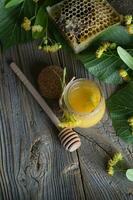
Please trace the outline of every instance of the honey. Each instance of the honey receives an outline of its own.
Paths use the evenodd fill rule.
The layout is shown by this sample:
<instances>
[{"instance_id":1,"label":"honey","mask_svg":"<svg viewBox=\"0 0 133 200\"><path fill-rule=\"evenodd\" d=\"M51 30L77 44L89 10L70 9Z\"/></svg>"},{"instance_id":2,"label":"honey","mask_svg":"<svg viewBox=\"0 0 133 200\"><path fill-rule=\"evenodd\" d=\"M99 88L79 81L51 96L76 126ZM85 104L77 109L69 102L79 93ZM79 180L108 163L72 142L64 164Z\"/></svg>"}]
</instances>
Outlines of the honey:
<instances>
[{"instance_id":1,"label":"honey","mask_svg":"<svg viewBox=\"0 0 133 200\"><path fill-rule=\"evenodd\" d=\"M72 114L79 123L78 122L78 127L86 128L89 127L93 126L99 122L102 118L105 112L105 100L100 89L96 84L96 83L87 79L78 79L74 81L67 87L66 87L65 91L64 91L62 108L63 108L66 113L67 111L70 115Z\"/></svg>"}]
</instances>

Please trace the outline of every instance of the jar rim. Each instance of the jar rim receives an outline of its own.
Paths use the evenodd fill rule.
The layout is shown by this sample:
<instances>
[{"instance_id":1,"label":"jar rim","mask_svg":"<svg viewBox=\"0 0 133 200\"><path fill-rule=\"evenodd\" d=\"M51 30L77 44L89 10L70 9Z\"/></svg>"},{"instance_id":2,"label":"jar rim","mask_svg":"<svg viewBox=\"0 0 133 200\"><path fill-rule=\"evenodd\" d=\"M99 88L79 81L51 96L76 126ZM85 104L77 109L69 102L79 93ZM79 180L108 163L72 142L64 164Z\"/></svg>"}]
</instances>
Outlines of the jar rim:
<instances>
[{"instance_id":1,"label":"jar rim","mask_svg":"<svg viewBox=\"0 0 133 200\"><path fill-rule=\"evenodd\" d=\"M77 78L79 79L75 79L69 83L68 84L64 90L64 96L63 94L64 98L64 101L66 105L69 112L74 114L82 116L87 115L91 116L92 114L92 116L98 112L99 110L99 109L103 103L104 101L103 93L100 86L97 84L92 80L85 78ZM100 92L101 96L101 98L98 105L96 107L92 112L85 112L81 113L83 112L78 112L73 109L70 104L68 98L68 94L73 85L81 81L89 81L96 85L98 88Z\"/></svg>"}]
</instances>

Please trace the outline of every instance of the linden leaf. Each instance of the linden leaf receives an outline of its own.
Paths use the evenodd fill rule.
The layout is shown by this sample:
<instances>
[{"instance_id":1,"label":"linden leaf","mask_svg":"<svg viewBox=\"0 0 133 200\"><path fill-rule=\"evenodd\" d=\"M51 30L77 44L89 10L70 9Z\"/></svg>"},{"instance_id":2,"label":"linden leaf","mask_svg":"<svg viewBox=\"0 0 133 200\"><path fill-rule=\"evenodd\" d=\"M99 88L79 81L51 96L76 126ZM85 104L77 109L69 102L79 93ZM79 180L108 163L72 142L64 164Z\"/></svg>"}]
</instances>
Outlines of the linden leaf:
<instances>
[{"instance_id":1,"label":"linden leaf","mask_svg":"<svg viewBox=\"0 0 133 200\"><path fill-rule=\"evenodd\" d=\"M126 177L131 181L133 181L133 169L128 169L126 172Z\"/></svg>"},{"instance_id":2,"label":"linden leaf","mask_svg":"<svg viewBox=\"0 0 133 200\"><path fill-rule=\"evenodd\" d=\"M78 55L78 57L84 65L87 70L93 75L98 78L98 79L107 83L120 84L122 82L121 78L118 73L118 71L120 67L122 64L122 62L119 57L116 56L116 54L112 55L113 54L107 54L103 56L99 59L97 59L94 51L93 53L88 51L89 52L85 52L79 57Z\"/></svg>"},{"instance_id":3,"label":"linden leaf","mask_svg":"<svg viewBox=\"0 0 133 200\"><path fill-rule=\"evenodd\" d=\"M5 2L5 8L9 8L15 6L16 6L21 3L25 1L23 0L9 0Z\"/></svg>"},{"instance_id":4,"label":"linden leaf","mask_svg":"<svg viewBox=\"0 0 133 200\"><path fill-rule=\"evenodd\" d=\"M44 8L42 6L38 11L35 22L34 26L35 25L41 25L43 28L44 29L40 32L32 32L32 36L35 40L36 39L43 37L47 27L48 23L48 16Z\"/></svg>"},{"instance_id":5,"label":"linden leaf","mask_svg":"<svg viewBox=\"0 0 133 200\"><path fill-rule=\"evenodd\" d=\"M109 110L113 125L113 126L115 130L117 135L126 142L132 144L133 144L133 139L132 128L129 126L128 119L133 116L133 81L129 83L125 86L125 87L118 91L110 97L107 101L107 106Z\"/></svg>"},{"instance_id":6,"label":"linden leaf","mask_svg":"<svg viewBox=\"0 0 133 200\"><path fill-rule=\"evenodd\" d=\"M36 4L32 1L34 0L25 0L25 2L21 4L16 7L11 7L13 8L6 9L4 5L4 0L0 0L0 42L2 43L3 49L5 49L16 44L27 42L32 40L32 36L31 31L27 32L25 31L21 28L21 24L23 20L24 16L26 16L29 18L33 17L35 13L35 8Z\"/></svg>"},{"instance_id":7,"label":"linden leaf","mask_svg":"<svg viewBox=\"0 0 133 200\"><path fill-rule=\"evenodd\" d=\"M130 51L132 54L133 55L132 47L133 41L133 36L130 36L127 32L124 27L119 25L116 25L109 28L109 29L105 31L95 38L90 47L89 47L85 50L79 54L78 53L77 57L84 65L87 70L93 75L100 80L109 84L118 84L122 83L122 80L120 76L119 75L118 70L124 65L123 62L118 55L116 50L110 51L105 53L100 59L96 59L96 51L103 41L108 41L116 43L118 45L127 46L127 45L131 48ZM120 36L121 34L121 38Z\"/></svg>"},{"instance_id":8,"label":"linden leaf","mask_svg":"<svg viewBox=\"0 0 133 200\"><path fill-rule=\"evenodd\" d=\"M133 58L126 50L119 46L117 49L118 54L122 60L129 68L133 70Z\"/></svg>"}]
</instances>

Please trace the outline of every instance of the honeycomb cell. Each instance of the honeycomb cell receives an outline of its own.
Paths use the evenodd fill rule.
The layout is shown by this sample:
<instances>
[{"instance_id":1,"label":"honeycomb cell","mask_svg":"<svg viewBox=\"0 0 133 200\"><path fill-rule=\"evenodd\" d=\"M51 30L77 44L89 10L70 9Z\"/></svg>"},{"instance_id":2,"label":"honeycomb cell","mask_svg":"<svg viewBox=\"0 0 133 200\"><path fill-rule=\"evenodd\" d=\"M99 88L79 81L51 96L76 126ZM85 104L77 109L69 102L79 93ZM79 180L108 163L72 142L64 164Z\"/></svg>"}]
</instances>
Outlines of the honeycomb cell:
<instances>
[{"instance_id":1,"label":"honeycomb cell","mask_svg":"<svg viewBox=\"0 0 133 200\"><path fill-rule=\"evenodd\" d=\"M86 33L88 33L88 30L83 31Z\"/></svg>"},{"instance_id":2,"label":"honeycomb cell","mask_svg":"<svg viewBox=\"0 0 133 200\"><path fill-rule=\"evenodd\" d=\"M98 26L96 29L97 34L99 31L100 33L100 28Z\"/></svg>"},{"instance_id":3,"label":"honeycomb cell","mask_svg":"<svg viewBox=\"0 0 133 200\"><path fill-rule=\"evenodd\" d=\"M105 28L109 27L108 26L108 24L105 24Z\"/></svg>"},{"instance_id":4,"label":"honeycomb cell","mask_svg":"<svg viewBox=\"0 0 133 200\"><path fill-rule=\"evenodd\" d=\"M69 32L67 33L66 33L68 37L72 34Z\"/></svg>"},{"instance_id":5,"label":"honeycomb cell","mask_svg":"<svg viewBox=\"0 0 133 200\"><path fill-rule=\"evenodd\" d=\"M72 11L75 12L76 10L76 8L73 8Z\"/></svg>"},{"instance_id":6,"label":"honeycomb cell","mask_svg":"<svg viewBox=\"0 0 133 200\"><path fill-rule=\"evenodd\" d=\"M95 30L93 30L93 34L96 34L98 32Z\"/></svg>"},{"instance_id":7,"label":"honeycomb cell","mask_svg":"<svg viewBox=\"0 0 133 200\"><path fill-rule=\"evenodd\" d=\"M64 19L66 19L66 23L68 19L69 21L69 16Z\"/></svg>"},{"instance_id":8,"label":"honeycomb cell","mask_svg":"<svg viewBox=\"0 0 133 200\"><path fill-rule=\"evenodd\" d=\"M71 39L69 40L73 40L73 36L68 37Z\"/></svg>"},{"instance_id":9,"label":"honeycomb cell","mask_svg":"<svg viewBox=\"0 0 133 200\"><path fill-rule=\"evenodd\" d=\"M84 37L86 40L88 36L86 35Z\"/></svg>"}]
</instances>

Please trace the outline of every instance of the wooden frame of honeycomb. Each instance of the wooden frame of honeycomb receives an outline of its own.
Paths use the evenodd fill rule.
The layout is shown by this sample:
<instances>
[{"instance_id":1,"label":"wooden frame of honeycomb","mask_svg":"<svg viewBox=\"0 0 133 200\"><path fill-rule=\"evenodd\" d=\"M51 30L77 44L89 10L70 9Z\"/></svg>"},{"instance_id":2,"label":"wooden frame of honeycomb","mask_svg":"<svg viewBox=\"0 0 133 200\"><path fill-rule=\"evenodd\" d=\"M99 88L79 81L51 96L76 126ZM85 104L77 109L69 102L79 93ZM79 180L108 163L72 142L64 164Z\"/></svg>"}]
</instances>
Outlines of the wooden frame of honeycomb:
<instances>
[{"instance_id":1,"label":"wooden frame of honeycomb","mask_svg":"<svg viewBox=\"0 0 133 200\"><path fill-rule=\"evenodd\" d=\"M111 26L120 22L121 17L120 16L110 5L107 1L103 0L65 0L58 3L56 4L51 7L47 7L47 10L50 16L54 21L57 25L60 30L73 49L75 53L78 53L85 49L90 43L97 35Z\"/></svg>"}]
</instances>

